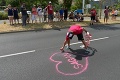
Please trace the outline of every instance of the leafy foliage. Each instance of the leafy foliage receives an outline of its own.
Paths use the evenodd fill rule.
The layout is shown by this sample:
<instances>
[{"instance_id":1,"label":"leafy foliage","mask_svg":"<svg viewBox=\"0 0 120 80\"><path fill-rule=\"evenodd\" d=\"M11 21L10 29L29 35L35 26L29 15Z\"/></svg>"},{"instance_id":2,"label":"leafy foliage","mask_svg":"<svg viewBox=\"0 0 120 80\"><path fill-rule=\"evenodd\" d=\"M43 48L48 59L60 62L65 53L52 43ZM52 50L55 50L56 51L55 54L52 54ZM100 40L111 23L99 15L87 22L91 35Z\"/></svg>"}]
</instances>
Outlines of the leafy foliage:
<instances>
[{"instance_id":1,"label":"leafy foliage","mask_svg":"<svg viewBox=\"0 0 120 80\"><path fill-rule=\"evenodd\" d=\"M78 9L78 7L74 5L75 6L71 6L71 11L73 11L77 9Z\"/></svg>"},{"instance_id":2,"label":"leafy foliage","mask_svg":"<svg viewBox=\"0 0 120 80\"><path fill-rule=\"evenodd\" d=\"M8 19L8 17L7 13L3 12L0 12L0 20Z\"/></svg>"},{"instance_id":3,"label":"leafy foliage","mask_svg":"<svg viewBox=\"0 0 120 80\"><path fill-rule=\"evenodd\" d=\"M56 10L60 9L60 7L68 8L70 11L70 9L74 10L75 9L82 8L82 0L62 0L63 2L63 4L59 3L59 0L0 0L0 6L8 6L6 5L11 4L12 7L16 7L20 8L21 4L24 2L25 2L28 10L31 10L32 6L35 5L37 6L40 5L43 7L41 8L45 8L48 4L49 1L51 1L53 6L54 6L55 11ZM90 0L85 0L86 2L85 1L86 4L90 3ZM73 2L76 4L72 5L72 3Z\"/></svg>"},{"instance_id":4,"label":"leafy foliage","mask_svg":"<svg viewBox=\"0 0 120 80\"><path fill-rule=\"evenodd\" d=\"M72 4L72 1L74 0L63 0L63 7L66 8L70 9L70 8Z\"/></svg>"},{"instance_id":5,"label":"leafy foliage","mask_svg":"<svg viewBox=\"0 0 120 80\"><path fill-rule=\"evenodd\" d=\"M83 1L84 0L74 0L74 5L71 6L71 10L73 11L77 9L82 9ZM90 2L90 0L85 0L85 4L89 4Z\"/></svg>"},{"instance_id":6,"label":"leafy foliage","mask_svg":"<svg viewBox=\"0 0 120 80\"><path fill-rule=\"evenodd\" d=\"M4 6L6 4L5 0L0 0L0 6Z\"/></svg>"},{"instance_id":7,"label":"leafy foliage","mask_svg":"<svg viewBox=\"0 0 120 80\"><path fill-rule=\"evenodd\" d=\"M114 5L115 8L120 10L120 2L119 2L115 4Z\"/></svg>"}]
</instances>

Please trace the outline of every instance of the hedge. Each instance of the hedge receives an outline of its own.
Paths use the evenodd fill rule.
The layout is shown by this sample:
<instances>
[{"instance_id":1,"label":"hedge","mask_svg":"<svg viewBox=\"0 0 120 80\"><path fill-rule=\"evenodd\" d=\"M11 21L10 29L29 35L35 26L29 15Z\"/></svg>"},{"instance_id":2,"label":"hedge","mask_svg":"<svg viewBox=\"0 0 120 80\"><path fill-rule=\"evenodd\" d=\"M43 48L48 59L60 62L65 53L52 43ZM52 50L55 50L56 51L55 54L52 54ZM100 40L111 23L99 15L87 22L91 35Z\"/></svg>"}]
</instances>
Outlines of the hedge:
<instances>
[{"instance_id":1,"label":"hedge","mask_svg":"<svg viewBox=\"0 0 120 80\"><path fill-rule=\"evenodd\" d=\"M0 12L0 20L3 20L8 19L8 14L5 12Z\"/></svg>"}]
</instances>

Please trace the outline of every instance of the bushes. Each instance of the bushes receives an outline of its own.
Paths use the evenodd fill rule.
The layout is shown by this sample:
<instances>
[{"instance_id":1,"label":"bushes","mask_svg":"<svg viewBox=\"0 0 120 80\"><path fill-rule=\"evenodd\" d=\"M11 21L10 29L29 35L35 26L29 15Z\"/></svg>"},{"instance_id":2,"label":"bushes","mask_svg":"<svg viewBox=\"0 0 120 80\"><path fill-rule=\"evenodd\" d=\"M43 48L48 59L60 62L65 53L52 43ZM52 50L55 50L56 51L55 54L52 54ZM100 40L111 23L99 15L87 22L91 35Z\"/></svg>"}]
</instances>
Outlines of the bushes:
<instances>
[{"instance_id":1,"label":"bushes","mask_svg":"<svg viewBox=\"0 0 120 80\"><path fill-rule=\"evenodd\" d=\"M77 8L78 10L77 6L73 5L72 7L71 5L71 11L75 11Z\"/></svg>"},{"instance_id":2,"label":"bushes","mask_svg":"<svg viewBox=\"0 0 120 80\"><path fill-rule=\"evenodd\" d=\"M120 16L120 11L118 11L118 16Z\"/></svg>"},{"instance_id":3,"label":"bushes","mask_svg":"<svg viewBox=\"0 0 120 80\"><path fill-rule=\"evenodd\" d=\"M0 12L0 20L3 20L8 19L8 14L4 12Z\"/></svg>"}]
</instances>

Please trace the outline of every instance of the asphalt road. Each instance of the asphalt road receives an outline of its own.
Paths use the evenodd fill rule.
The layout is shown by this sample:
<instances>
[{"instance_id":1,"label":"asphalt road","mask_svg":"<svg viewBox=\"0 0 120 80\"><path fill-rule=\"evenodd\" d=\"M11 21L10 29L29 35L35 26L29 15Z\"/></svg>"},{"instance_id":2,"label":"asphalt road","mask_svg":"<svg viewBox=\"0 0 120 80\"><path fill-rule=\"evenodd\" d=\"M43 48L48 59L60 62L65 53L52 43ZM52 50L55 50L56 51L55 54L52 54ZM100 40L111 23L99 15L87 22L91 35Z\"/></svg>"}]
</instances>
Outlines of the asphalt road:
<instances>
[{"instance_id":1,"label":"asphalt road","mask_svg":"<svg viewBox=\"0 0 120 80\"><path fill-rule=\"evenodd\" d=\"M77 37L74 37L72 41L71 42L71 48L70 50L66 50L66 48L64 53L61 53L59 49L61 47L66 34L67 29L61 29L60 31L56 30L52 30L33 32L12 33L10 34L0 34L0 80L119 80L120 72L120 43L120 26L119 24L113 25L99 25L85 28L93 35L91 42L89 50L85 50L80 48L79 46L83 44L77 42Z\"/></svg>"}]
</instances>

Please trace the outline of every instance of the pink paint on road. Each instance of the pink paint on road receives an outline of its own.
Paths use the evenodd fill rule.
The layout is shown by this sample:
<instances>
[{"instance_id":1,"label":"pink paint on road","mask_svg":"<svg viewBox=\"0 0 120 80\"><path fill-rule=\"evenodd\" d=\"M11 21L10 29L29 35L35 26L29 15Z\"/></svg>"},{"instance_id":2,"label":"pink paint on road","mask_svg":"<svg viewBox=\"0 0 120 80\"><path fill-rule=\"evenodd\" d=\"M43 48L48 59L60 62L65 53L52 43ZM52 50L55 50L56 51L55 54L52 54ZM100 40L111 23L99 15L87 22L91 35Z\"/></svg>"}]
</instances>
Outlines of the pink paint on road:
<instances>
[{"instance_id":1,"label":"pink paint on road","mask_svg":"<svg viewBox=\"0 0 120 80\"><path fill-rule=\"evenodd\" d=\"M54 53L50 58L50 60L56 64L56 69L58 73L68 76L66 75L77 75L82 73L86 71L88 67L88 57L85 58L85 63L83 64L78 63L78 61L74 58L73 58L71 54L67 53L64 53L63 58L66 59L67 63L69 63L69 64L74 66L71 68L77 72L67 72L67 73L64 71L60 70L60 64L63 64L64 62L62 60L60 61L55 60L52 58L59 54L63 54L61 53L57 52L59 53ZM64 65L65 67L65 64ZM66 68L67 68L67 67L66 66Z\"/></svg>"},{"instance_id":2,"label":"pink paint on road","mask_svg":"<svg viewBox=\"0 0 120 80\"><path fill-rule=\"evenodd\" d=\"M65 53L64 56L66 58L67 58L69 63L72 64L73 64L75 70L76 69L80 69L78 68L83 67L83 65L78 63L78 62L74 57L73 59L69 53Z\"/></svg>"}]
</instances>

